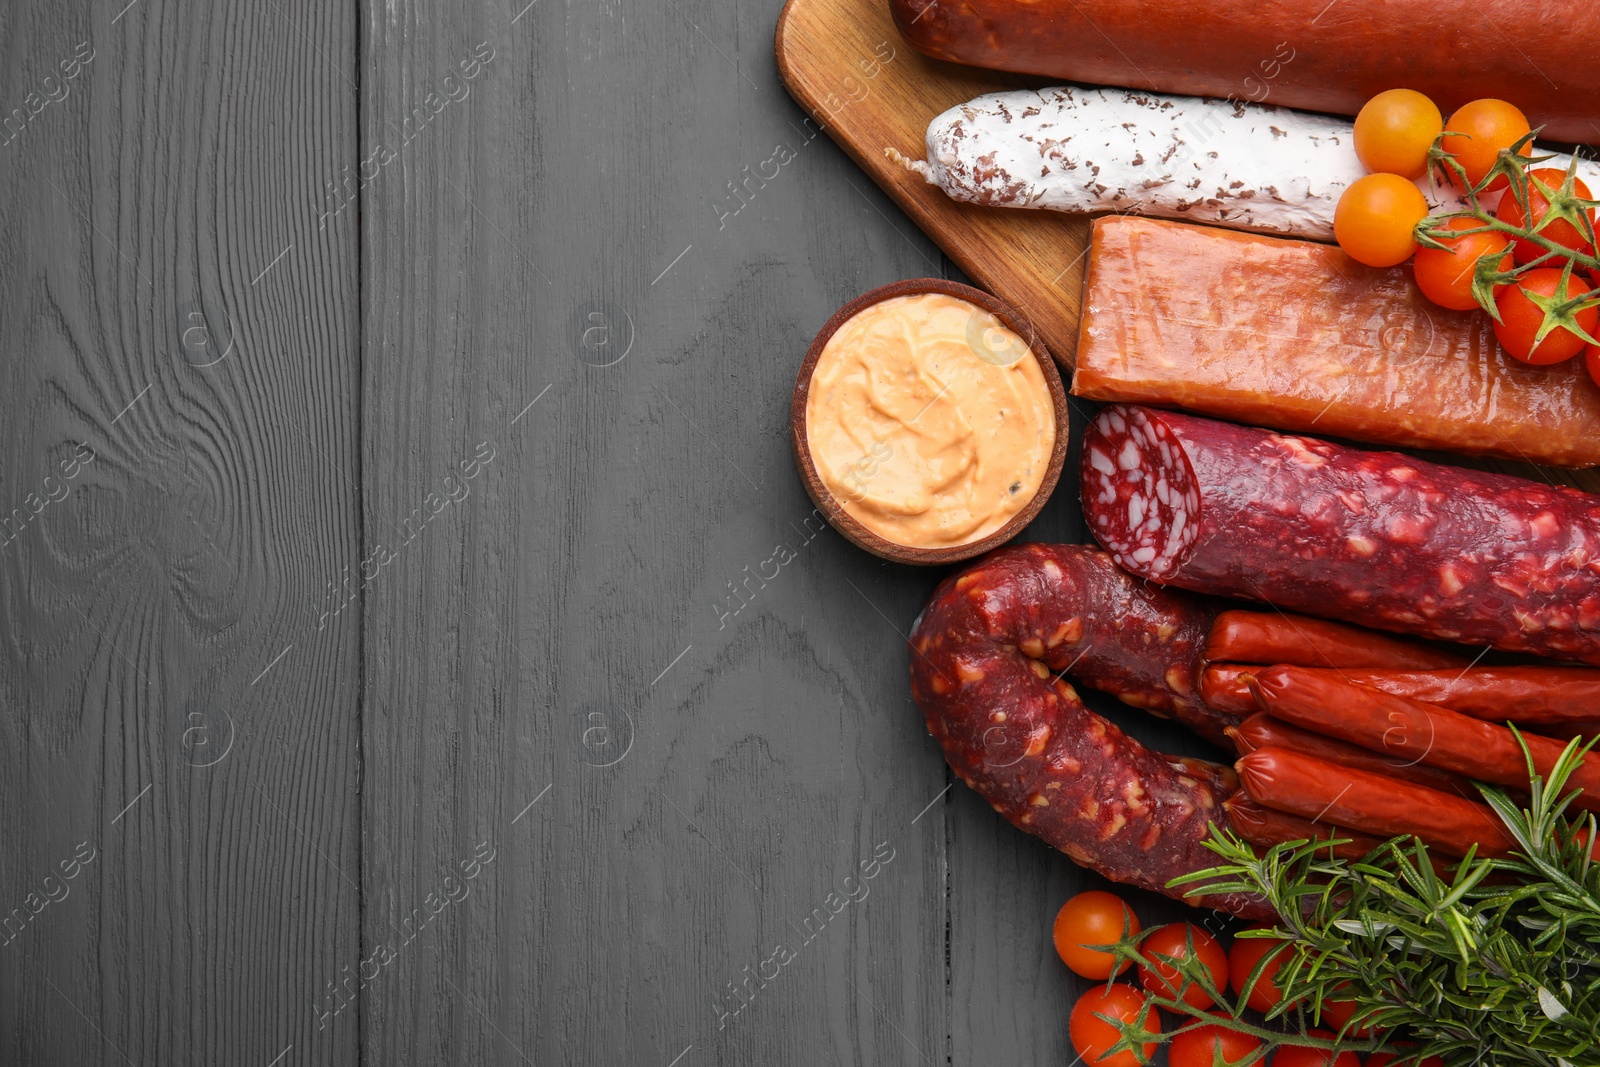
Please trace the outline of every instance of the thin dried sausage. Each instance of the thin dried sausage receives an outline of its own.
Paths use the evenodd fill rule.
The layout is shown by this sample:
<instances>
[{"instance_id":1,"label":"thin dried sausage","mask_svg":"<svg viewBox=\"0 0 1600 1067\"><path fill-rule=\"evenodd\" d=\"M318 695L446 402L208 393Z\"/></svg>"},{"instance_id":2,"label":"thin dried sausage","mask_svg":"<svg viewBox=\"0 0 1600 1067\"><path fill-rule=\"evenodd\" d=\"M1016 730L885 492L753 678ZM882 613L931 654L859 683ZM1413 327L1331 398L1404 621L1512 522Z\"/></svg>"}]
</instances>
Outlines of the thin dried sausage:
<instances>
[{"instance_id":1,"label":"thin dried sausage","mask_svg":"<svg viewBox=\"0 0 1600 1067\"><path fill-rule=\"evenodd\" d=\"M1282 748L1342 765L1369 771L1460 796L1476 801L1480 797L1467 778L1403 756L1389 756L1327 734L1301 728L1267 714L1257 713L1227 731L1241 757L1260 748Z\"/></svg>"},{"instance_id":2,"label":"thin dried sausage","mask_svg":"<svg viewBox=\"0 0 1600 1067\"><path fill-rule=\"evenodd\" d=\"M1210 664L1203 671L1200 684L1202 699L1215 710L1232 715L1249 716L1260 710L1249 684L1255 673L1261 669L1261 665L1235 664Z\"/></svg>"},{"instance_id":3,"label":"thin dried sausage","mask_svg":"<svg viewBox=\"0 0 1600 1067\"><path fill-rule=\"evenodd\" d=\"M1457 711L1475 718L1496 722L1510 721L1543 733L1567 737L1600 735L1600 672L1588 667L1532 666L1477 666L1470 669L1404 670L1342 668L1333 673L1339 680ZM1249 715L1260 709L1247 682L1261 669L1261 665L1211 664L1203 671L1200 684L1201 698L1218 712L1234 715Z\"/></svg>"},{"instance_id":4,"label":"thin dried sausage","mask_svg":"<svg viewBox=\"0 0 1600 1067\"><path fill-rule=\"evenodd\" d=\"M998 550L940 584L909 636L911 692L954 772L1008 820L1114 880L1177 896L1166 884L1174 877L1215 865L1215 854L1203 846L1213 823L1227 825L1221 802L1236 789L1231 773L1155 753L1088 709L1062 674L1092 671L1098 683L1138 697L1144 705L1203 706L1194 692L1199 650L1216 609L1199 599L1143 585L1115 567L1103 552L1084 546L1025 544ZM1266 905L1251 897L1231 896L1203 901L1236 913L1262 915Z\"/></svg>"},{"instance_id":5,"label":"thin dried sausage","mask_svg":"<svg viewBox=\"0 0 1600 1067\"><path fill-rule=\"evenodd\" d=\"M1533 665L1529 666L1478 666L1466 671L1458 669L1419 670L1344 669L1335 675L1340 680L1453 710L1489 721L1570 728L1579 732L1600 732L1600 671L1591 668Z\"/></svg>"},{"instance_id":6,"label":"thin dried sausage","mask_svg":"<svg viewBox=\"0 0 1600 1067\"><path fill-rule=\"evenodd\" d=\"M1278 612L1230 610L1219 615L1206 642L1205 657L1209 662L1268 665L1287 664L1310 667L1419 669L1467 666L1468 661L1458 655L1351 625Z\"/></svg>"},{"instance_id":7,"label":"thin dried sausage","mask_svg":"<svg viewBox=\"0 0 1600 1067\"><path fill-rule=\"evenodd\" d=\"M1253 598L1275 606L1446 641L1476 644L1600 664L1600 497L1503 475L1447 466L1393 453L1374 452L1181 414L1116 404L1103 410L1084 436L1081 487L1087 525L1118 563L1139 576L1203 593Z\"/></svg>"},{"instance_id":8,"label":"thin dried sausage","mask_svg":"<svg viewBox=\"0 0 1600 1067\"><path fill-rule=\"evenodd\" d=\"M1434 790L1281 749L1263 748L1244 756L1235 765L1245 792L1260 805L1320 822L1327 822L1384 837L1415 835L1432 849L1454 856L1463 856L1475 844L1483 855L1505 855L1516 845L1489 806Z\"/></svg>"},{"instance_id":9,"label":"thin dried sausage","mask_svg":"<svg viewBox=\"0 0 1600 1067\"><path fill-rule=\"evenodd\" d=\"M1332 673L1276 666L1258 672L1250 683L1263 707L1275 718L1402 760L1413 761L1486 782L1522 789L1529 785L1529 757L1537 774L1547 775L1566 746L1549 738L1523 734L1528 753L1525 757L1511 729L1442 708L1341 681ZM1575 805L1600 812L1600 757L1584 756L1568 782L1578 792Z\"/></svg>"},{"instance_id":10,"label":"thin dried sausage","mask_svg":"<svg viewBox=\"0 0 1600 1067\"><path fill-rule=\"evenodd\" d=\"M1224 804L1232 829L1244 840L1261 848L1298 841L1341 839L1344 843L1333 846L1333 855L1354 860L1362 859L1384 843L1384 839L1307 819L1262 806L1241 792L1229 798Z\"/></svg>"}]
</instances>

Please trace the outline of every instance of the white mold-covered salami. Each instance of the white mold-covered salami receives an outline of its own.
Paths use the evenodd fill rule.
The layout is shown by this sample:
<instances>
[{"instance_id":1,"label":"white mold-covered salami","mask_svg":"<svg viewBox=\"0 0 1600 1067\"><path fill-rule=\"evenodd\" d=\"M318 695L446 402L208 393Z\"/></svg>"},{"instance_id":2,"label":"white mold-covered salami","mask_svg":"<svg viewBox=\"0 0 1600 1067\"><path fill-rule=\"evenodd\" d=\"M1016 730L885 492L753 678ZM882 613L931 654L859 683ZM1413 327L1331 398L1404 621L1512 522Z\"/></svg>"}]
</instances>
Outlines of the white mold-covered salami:
<instances>
[{"instance_id":1,"label":"white mold-covered salami","mask_svg":"<svg viewBox=\"0 0 1600 1067\"><path fill-rule=\"evenodd\" d=\"M1334 209L1344 188L1367 173L1355 155L1350 120L1264 105L1124 90L1063 86L989 94L948 110L931 121L926 134L927 161L909 161L891 149L889 153L956 200L988 205L1059 210L1077 213L1117 211L1223 225L1234 229L1331 241ZM1434 191L1425 177L1417 184L1440 212L1464 207L1444 185ZM1592 188L1600 182L1600 169L1585 160L1579 171ZM1558 155L1542 165L1565 168L1569 158Z\"/></svg>"}]
</instances>

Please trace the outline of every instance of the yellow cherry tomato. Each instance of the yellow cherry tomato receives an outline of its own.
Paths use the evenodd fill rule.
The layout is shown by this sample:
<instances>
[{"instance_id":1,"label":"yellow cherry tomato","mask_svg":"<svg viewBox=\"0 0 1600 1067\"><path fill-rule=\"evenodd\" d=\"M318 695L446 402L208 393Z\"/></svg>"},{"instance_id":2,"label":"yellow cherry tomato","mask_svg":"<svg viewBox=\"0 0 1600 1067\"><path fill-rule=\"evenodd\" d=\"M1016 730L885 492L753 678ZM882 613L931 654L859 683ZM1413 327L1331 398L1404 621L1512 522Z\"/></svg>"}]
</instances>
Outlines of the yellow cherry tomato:
<instances>
[{"instance_id":1,"label":"yellow cherry tomato","mask_svg":"<svg viewBox=\"0 0 1600 1067\"><path fill-rule=\"evenodd\" d=\"M1335 236L1340 248L1359 262L1372 267L1389 267L1405 262L1418 249L1413 230L1428 213L1427 201L1413 182L1390 172L1367 175L1351 184L1343 193L1336 207L1334 221Z\"/></svg>"},{"instance_id":2,"label":"yellow cherry tomato","mask_svg":"<svg viewBox=\"0 0 1600 1067\"><path fill-rule=\"evenodd\" d=\"M1357 115L1354 126L1354 146L1358 157L1368 170L1377 173L1393 173L1409 179L1419 178L1426 172L1428 151L1444 127L1440 109L1424 94L1408 89L1393 89L1378 94L1366 103Z\"/></svg>"},{"instance_id":3,"label":"yellow cherry tomato","mask_svg":"<svg viewBox=\"0 0 1600 1067\"><path fill-rule=\"evenodd\" d=\"M1446 152L1453 154L1465 171L1469 182L1475 185L1484 178L1497 161L1499 151L1507 149L1530 130L1530 124L1522 112L1512 104L1502 100L1487 98L1470 102L1457 109L1449 118L1441 147ZM1486 187L1488 191L1506 188L1507 182L1503 175ZM1531 141L1519 154L1532 155Z\"/></svg>"}]
</instances>

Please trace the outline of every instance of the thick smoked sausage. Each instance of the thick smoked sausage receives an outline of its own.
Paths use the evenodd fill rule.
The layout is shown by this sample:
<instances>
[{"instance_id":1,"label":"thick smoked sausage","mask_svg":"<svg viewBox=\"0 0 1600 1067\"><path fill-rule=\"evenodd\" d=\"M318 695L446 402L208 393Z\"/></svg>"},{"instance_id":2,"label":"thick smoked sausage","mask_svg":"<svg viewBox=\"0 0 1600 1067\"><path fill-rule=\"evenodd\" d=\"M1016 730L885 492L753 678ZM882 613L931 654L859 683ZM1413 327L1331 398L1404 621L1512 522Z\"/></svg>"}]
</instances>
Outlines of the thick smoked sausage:
<instances>
[{"instance_id":1,"label":"thick smoked sausage","mask_svg":"<svg viewBox=\"0 0 1600 1067\"><path fill-rule=\"evenodd\" d=\"M1592 5L1526 0L1484 5L1458 0L1394 0L1334 3L1245 0L1175 3L1171 0L889 0L894 22L913 47L934 59L1086 83L1257 102L1353 116L1375 94L1403 85L1431 96L1446 116L1471 99L1494 96L1516 104L1553 139L1584 143L1600 141L1594 118L1600 111L1600 55L1591 45L1600 35L1600 9ZM1194 134L1204 149L1206 131Z\"/></svg>"},{"instance_id":2,"label":"thick smoked sausage","mask_svg":"<svg viewBox=\"0 0 1600 1067\"><path fill-rule=\"evenodd\" d=\"M1326 822L1383 837L1415 835L1431 848L1459 858L1475 843L1483 855L1505 855L1516 845L1489 806L1366 771L1342 766L1283 749L1263 748L1244 756L1235 764L1245 793L1261 805L1318 822Z\"/></svg>"},{"instance_id":3,"label":"thick smoked sausage","mask_svg":"<svg viewBox=\"0 0 1600 1067\"><path fill-rule=\"evenodd\" d=\"M1600 663L1600 497L1498 474L1451 467L1393 453L1373 452L1175 413L1118 404L1102 410L1084 436L1081 486L1085 516L1092 533L1123 567L1142 577L1200 592L1254 598L1274 606L1444 640Z\"/></svg>"},{"instance_id":4,"label":"thick smoked sausage","mask_svg":"<svg viewBox=\"0 0 1600 1067\"><path fill-rule=\"evenodd\" d=\"M1099 683L1138 697L1144 706L1204 707L1194 693L1199 650L1216 610L1199 599L1146 586L1116 568L1103 552L1084 546L1026 544L1000 549L947 579L937 588L909 637L911 692L954 772L1013 824L1042 838L1078 862L1114 880L1177 896L1166 884L1173 878L1215 865L1216 855L1204 847L1212 824L1227 825L1221 802L1235 789L1231 774L1153 752L1086 707L1061 674L1092 671ZM1257 917L1270 911L1260 900L1238 895L1189 901Z\"/></svg>"}]
</instances>

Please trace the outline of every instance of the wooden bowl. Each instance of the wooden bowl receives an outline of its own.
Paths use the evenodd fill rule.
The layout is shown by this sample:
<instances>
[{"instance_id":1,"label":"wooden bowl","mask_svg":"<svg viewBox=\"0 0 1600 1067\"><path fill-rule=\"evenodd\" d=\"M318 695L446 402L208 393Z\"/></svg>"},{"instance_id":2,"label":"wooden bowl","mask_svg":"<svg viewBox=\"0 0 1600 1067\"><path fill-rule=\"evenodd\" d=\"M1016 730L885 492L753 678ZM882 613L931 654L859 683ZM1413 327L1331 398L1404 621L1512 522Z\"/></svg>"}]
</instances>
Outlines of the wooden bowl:
<instances>
[{"instance_id":1,"label":"wooden bowl","mask_svg":"<svg viewBox=\"0 0 1600 1067\"><path fill-rule=\"evenodd\" d=\"M1014 539L1036 516L1058 483L1067 451L1070 427L1067 395L1054 359L1025 318L990 294L966 285L934 277L899 281L870 291L845 304L824 324L807 351L796 380L791 407L791 443L799 475L811 499L839 533L858 547L888 560L915 565L945 565L977 557ZM1051 394L1056 420L1056 438L1043 480L1033 498L1001 528L978 540L963 545L923 548L895 543L866 528L845 510L819 476L810 450L807 432L807 410L811 381L822 351L835 332L847 321L866 308L890 298L935 292L962 299L991 313L1028 344L1029 355L1038 364Z\"/></svg>"}]
</instances>

